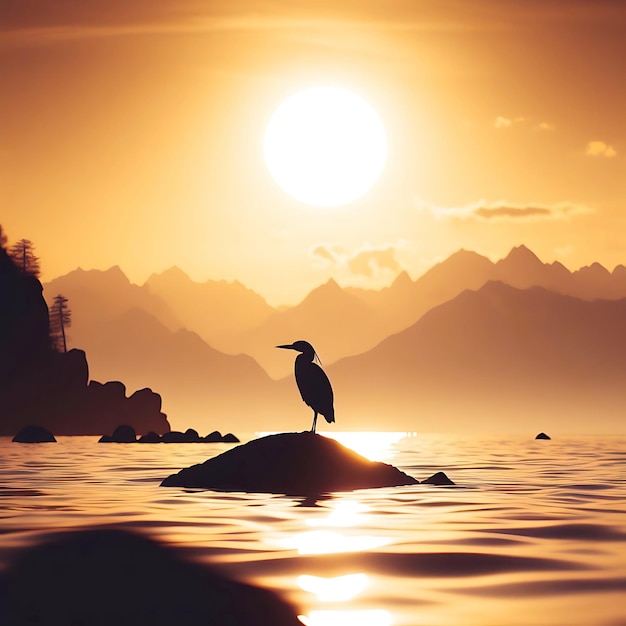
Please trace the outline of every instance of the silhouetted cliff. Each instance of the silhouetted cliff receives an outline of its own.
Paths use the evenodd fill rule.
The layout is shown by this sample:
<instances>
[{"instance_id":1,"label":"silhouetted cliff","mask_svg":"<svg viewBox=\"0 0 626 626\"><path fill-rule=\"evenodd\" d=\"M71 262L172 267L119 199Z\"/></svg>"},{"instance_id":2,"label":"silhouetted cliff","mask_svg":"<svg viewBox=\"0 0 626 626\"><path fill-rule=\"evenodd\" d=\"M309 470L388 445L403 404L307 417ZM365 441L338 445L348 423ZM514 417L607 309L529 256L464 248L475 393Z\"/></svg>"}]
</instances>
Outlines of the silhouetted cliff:
<instances>
[{"instance_id":1,"label":"silhouetted cliff","mask_svg":"<svg viewBox=\"0 0 626 626\"><path fill-rule=\"evenodd\" d=\"M25 425L36 423L57 434L99 434L110 431L121 422L131 423L139 433L151 431L162 433L170 430L166 415L161 413L161 397L147 388L127 398L123 383L89 383L89 372L85 353L79 349L60 354L52 348L49 336L49 322L48 309L42 294L42 286L38 279L20 272L4 249L0 248L0 435L12 435Z\"/></svg>"},{"instance_id":2,"label":"silhouetted cliff","mask_svg":"<svg viewBox=\"0 0 626 626\"><path fill-rule=\"evenodd\" d=\"M10 380L26 373L33 363L43 358L50 349L48 309L42 294L42 285L34 276L23 276L4 249L0 247L0 390L10 383Z\"/></svg>"}]
</instances>

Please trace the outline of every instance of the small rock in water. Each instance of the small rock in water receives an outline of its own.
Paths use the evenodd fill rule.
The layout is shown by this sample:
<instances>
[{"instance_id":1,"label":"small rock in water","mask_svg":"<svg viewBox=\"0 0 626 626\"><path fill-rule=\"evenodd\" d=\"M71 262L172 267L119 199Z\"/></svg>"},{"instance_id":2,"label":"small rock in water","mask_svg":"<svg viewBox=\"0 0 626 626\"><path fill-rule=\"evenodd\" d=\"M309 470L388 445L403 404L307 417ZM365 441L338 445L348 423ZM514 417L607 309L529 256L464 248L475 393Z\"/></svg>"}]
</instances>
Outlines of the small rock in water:
<instances>
[{"instance_id":1,"label":"small rock in water","mask_svg":"<svg viewBox=\"0 0 626 626\"><path fill-rule=\"evenodd\" d=\"M221 440L222 442L233 443L239 443L240 441L238 437L231 433L228 433L223 436Z\"/></svg>"},{"instance_id":2,"label":"small rock in water","mask_svg":"<svg viewBox=\"0 0 626 626\"><path fill-rule=\"evenodd\" d=\"M120 425L115 430L111 436L104 435L100 438L99 443L113 442L116 443L132 443L136 442L136 433L134 428L129 425Z\"/></svg>"},{"instance_id":3,"label":"small rock in water","mask_svg":"<svg viewBox=\"0 0 626 626\"><path fill-rule=\"evenodd\" d=\"M185 431L185 433L186 441L191 442L199 442L201 438L200 439L199 433L194 429L190 428Z\"/></svg>"},{"instance_id":4,"label":"small rock in water","mask_svg":"<svg viewBox=\"0 0 626 626\"><path fill-rule=\"evenodd\" d=\"M178 431L171 431L162 435L162 442L167 443L185 443L189 441L185 433Z\"/></svg>"},{"instance_id":5,"label":"small rock in water","mask_svg":"<svg viewBox=\"0 0 626 626\"><path fill-rule=\"evenodd\" d=\"M222 440L222 436L220 432L218 431L214 431L205 436L203 441L212 443L213 442L221 442Z\"/></svg>"},{"instance_id":6,"label":"small rock in water","mask_svg":"<svg viewBox=\"0 0 626 626\"><path fill-rule=\"evenodd\" d=\"M20 443L33 443L52 442L56 442L54 435L46 429L37 425L31 425L23 428L13 437L12 441Z\"/></svg>"},{"instance_id":7,"label":"small rock in water","mask_svg":"<svg viewBox=\"0 0 626 626\"><path fill-rule=\"evenodd\" d=\"M422 484L443 485L455 485L455 483L447 477L447 475L443 472L439 471L422 482Z\"/></svg>"},{"instance_id":8,"label":"small rock in water","mask_svg":"<svg viewBox=\"0 0 626 626\"><path fill-rule=\"evenodd\" d=\"M150 431L140 437L137 441L139 443L160 443L162 438L158 434L153 431Z\"/></svg>"},{"instance_id":9,"label":"small rock in water","mask_svg":"<svg viewBox=\"0 0 626 626\"><path fill-rule=\"evenodd\" d=\"M536 440L550 440L551 438L546 433L542 432L535 437Z\"/></svg>"}]
</instances>

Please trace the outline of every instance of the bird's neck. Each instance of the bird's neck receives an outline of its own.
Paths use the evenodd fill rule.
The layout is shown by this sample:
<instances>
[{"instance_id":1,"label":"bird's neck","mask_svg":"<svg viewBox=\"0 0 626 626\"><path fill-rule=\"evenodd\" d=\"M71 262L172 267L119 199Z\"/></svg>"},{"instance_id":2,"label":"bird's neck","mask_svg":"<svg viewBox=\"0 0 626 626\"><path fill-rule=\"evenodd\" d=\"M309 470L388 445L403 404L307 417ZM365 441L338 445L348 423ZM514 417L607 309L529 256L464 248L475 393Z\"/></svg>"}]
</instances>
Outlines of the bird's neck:
<instances>
[{"instance_id":1,"label":"bird's neck","mask_svg":"<svg viewBox=\"0 0 626 626\"><path fill-rule=\"evenodd\" d=\"M296 364L301 363L308 363L313 362L314 357L314 353L300 353L296 358Z\"/></svg>"}]
</instances>

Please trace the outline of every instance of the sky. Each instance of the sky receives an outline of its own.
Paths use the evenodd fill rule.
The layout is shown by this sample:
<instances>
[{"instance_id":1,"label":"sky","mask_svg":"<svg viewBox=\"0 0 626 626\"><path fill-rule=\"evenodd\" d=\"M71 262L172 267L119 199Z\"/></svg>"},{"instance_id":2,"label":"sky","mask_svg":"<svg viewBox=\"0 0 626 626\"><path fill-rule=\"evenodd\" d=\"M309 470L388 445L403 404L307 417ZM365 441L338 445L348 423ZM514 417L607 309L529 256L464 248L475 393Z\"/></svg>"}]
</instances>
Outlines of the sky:
<instances>
[{"instance_id":1,"label":"sky","mask_svg":"<svg viewBox=\"0 0 626 626\"><path fill-rule=\"evenodd\" d=\"M79 267L105 269L118 264L132 281L141 285L149 275L177 265L195 280L236 279L262 294L272 304L292 304L333 276L340 284L380 288L405 269L414 278L462 247L496 259L523 243L545 261L559 260L572 270L598 261L610 269L626 260L626 82L622 71L626 51L626 3L620 0L427 0L291 1L233 0L221 3L192 0L0 0L0 201L0 221L11 242L25 237L34 241L46 282ZM367 194L344 206L322 209L308 206L287 195L274 181L263 159L263 137L272 114L289 95L319 85L341 87L361 95L377 112L387 133L388 157L382 175Z\"/></svg>"}]
</instances>

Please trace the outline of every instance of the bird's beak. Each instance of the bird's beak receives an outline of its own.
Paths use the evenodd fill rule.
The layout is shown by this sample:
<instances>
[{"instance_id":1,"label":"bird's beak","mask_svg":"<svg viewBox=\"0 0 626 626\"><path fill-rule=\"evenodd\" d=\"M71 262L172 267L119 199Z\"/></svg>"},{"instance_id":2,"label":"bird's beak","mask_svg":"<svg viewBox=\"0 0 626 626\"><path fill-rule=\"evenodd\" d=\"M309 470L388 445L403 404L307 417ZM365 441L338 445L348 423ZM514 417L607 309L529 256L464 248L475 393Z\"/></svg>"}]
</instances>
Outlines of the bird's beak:
<instances>
[{"instance_id":1,"label":"bird's beak","mask_svg":"<svg viewBox=\"0 0 626 626\"><path fill-rule=\"evenodd\" d=\"M296 349L292 346L294 345L288 344L290 345L281 345L275 346L276 348L289 349Z\"/></svg>"}]
</instances>

